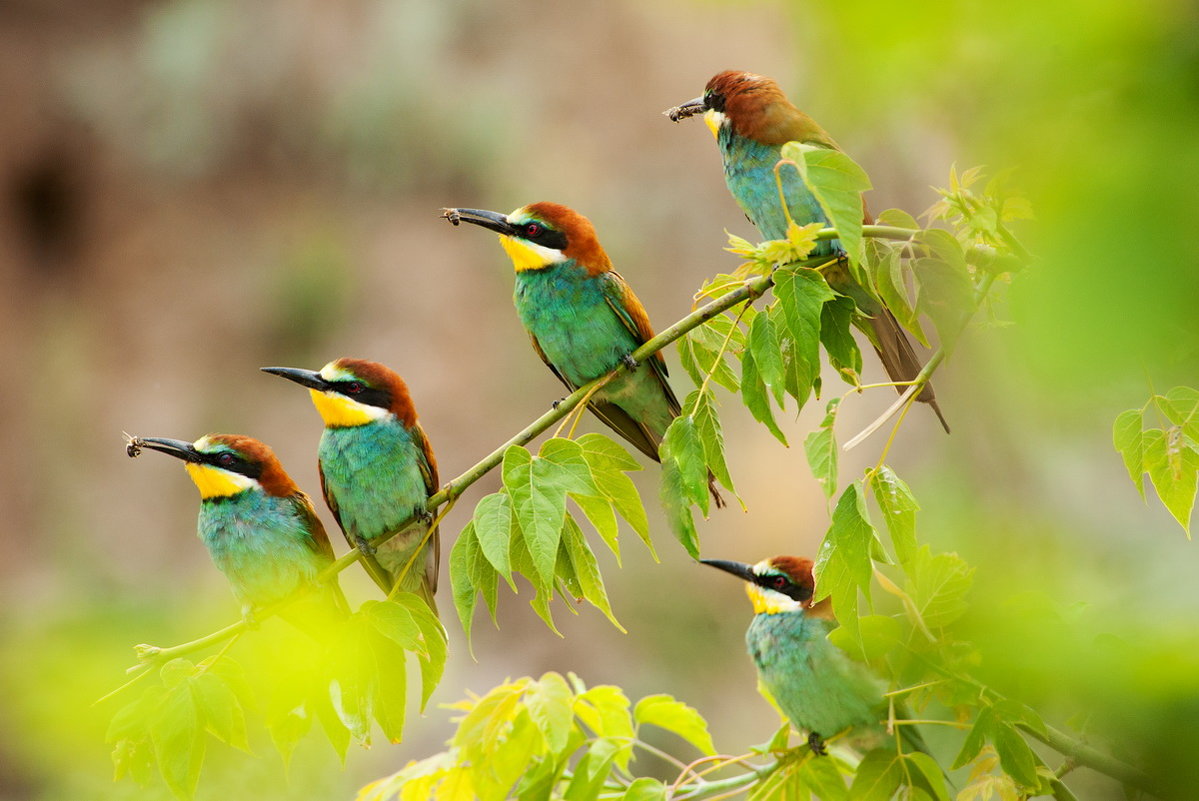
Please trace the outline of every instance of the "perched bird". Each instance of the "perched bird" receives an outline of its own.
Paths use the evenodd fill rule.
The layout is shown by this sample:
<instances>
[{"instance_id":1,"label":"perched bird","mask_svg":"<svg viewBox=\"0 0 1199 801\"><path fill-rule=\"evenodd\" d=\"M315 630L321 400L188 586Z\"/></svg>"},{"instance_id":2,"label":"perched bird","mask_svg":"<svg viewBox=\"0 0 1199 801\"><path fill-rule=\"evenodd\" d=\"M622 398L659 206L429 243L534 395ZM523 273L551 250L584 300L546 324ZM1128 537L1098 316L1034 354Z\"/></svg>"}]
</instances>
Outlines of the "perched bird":
<instances>
[{"instance_id":1,"label":"perched bird","mask_svg":"<svg viewBox=\"0 0 1199 801\"><path fill-rule=\"evenodd\" d=\"M350 545L363 551L363 564L384 593L390 593L402 575L401 589L419 594L435 611L440 545L438 528L430 529L431 517L426 508L428 498L438 490L436 457L418 420L406 383L397 373L380 363L343 357L325 365L319 372L289 367L266 367L261 370L306 386L325 425L317 454L324 497ZM395 532L395 536L376 546L373 541Z\"/></svg>"},{"instance_id":2,"label":"perched bird","mask_svg":"<svg viewBox=\"0 0 1199 801\"><path fill-rule=\"evenodd\" d=\"M763 684L792 724L808 734L808 742L816 753L824 753L824 740L849 729L854 742L881 740L888 711L883 682L866 665L855 662L826 638L836 624L829 599L813 604L814 585L812 560L790 556L776 556L753 565L721 560L700 560L705 564L733 574L747 582L746 590L756 613L746 635L747 646ZM920 735L913 725L898 725L897 732L910 749L928 752Z\"/></svg>"},{"instance_id":3,"label":"perched bird","mask_svg":"<svg viewBox=\"0 0 1199 801\"><path fill-rule=\"evenodd\" d=\"M723 161L726 184L739 206L765 239L783 239L787 234L787 218L782 207L774 169L781 157L781 146L792 141L832 150L841 150L827 132L807 114L793 106L773 79L741 71L724 71L710 79L703 95L666 112L674 122L701 113L717 140ZM822 270L832 289L853 299L859 310L869 318L869 328L863 328L877 351L890 378L897 382L914 380L922 368L908 336L890 311L854 280L841 259ZM781 170L780 177L787 207L793 220L800 225L829 222L818 201L794 170ZM949 429L930 383L925 385L917 399L931 406L947 433ZM845 256L837 239L818 242L812 255ZM871 219L863 204L863 219L870 224Z\"/></svg>"},{"instance_id":4,"label":"perched bird","mask_svg":"<svg viewBox=\"0 0 1199 801\"><path fill-rule=\"evenodd\" d=\"M316 586L315 577L335 559L329 539L308 498L286 473L271 449L260 441L244 436L213 433L192 443L168 438L136 438L137 445L179 458L202 495L197 532L218 568L228 578L248 623L253 623L255 609L283 600L306 586L311 592L279 613L302 630L312 633L349 613L347 603L335 579ZM130 455L136 455L136 448L131 442Z\"/></svg>"},{"instance_id":5,"label":"perched bird","mask_svg":"<svg viewBox=\"0 0 1199 801\"><path fill-rule=\"evenodd\" d=\"M521 321L529 334L535 351L570 391L604 375L624 363L634 369L618 374L596 391L587 404L594 414L649 458L660 462L658 450L667 428L680 411L680 405L667 381L667 365L661 352L634 366L630 354L655 335L646 311L628 284L613 268L588 218L563 205L541 201L518 209L508 215L476 209L445 209L444 214L455 226L461 220L496 232L515 269L514 303ZM724 505L711 477L708 486L717 506Z\"/></svg>"}]
</instances>

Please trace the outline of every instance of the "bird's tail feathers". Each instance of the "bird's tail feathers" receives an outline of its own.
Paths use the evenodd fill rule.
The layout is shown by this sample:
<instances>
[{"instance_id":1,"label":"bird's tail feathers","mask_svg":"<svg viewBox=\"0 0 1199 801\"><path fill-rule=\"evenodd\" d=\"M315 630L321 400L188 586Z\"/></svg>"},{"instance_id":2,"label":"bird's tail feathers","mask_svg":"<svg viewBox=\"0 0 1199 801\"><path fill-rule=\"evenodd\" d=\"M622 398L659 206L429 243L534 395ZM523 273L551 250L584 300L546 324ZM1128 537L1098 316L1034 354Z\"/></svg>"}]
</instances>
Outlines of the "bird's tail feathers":
<instances>
[{"instance_id":1,"label":"bird's tail feathers","mask_svg":"<svg viewBox=\"0 0 1199 801\"><path fill-rule=\"evenodd\" d=\"M909 337L892 313L886 308L870 317L875 347L887 373L892 381L902 382L914 380L924 367L916 354ZM928 404L937 416L947 434L950 428L937 402L932 384L928 382L917 397L918 401ZM902 394L907 388L899 385L896 389Z\"/></svg>"}]
</instances>

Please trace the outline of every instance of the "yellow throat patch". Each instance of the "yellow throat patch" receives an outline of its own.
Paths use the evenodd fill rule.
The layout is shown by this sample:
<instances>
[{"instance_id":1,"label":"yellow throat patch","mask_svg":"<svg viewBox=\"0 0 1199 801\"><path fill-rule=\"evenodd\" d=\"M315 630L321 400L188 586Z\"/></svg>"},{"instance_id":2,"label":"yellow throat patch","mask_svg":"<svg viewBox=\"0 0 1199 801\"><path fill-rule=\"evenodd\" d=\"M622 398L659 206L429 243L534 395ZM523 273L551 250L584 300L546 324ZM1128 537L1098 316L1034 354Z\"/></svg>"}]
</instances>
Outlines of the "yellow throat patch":
<instances>
[{"instance_id":1,"label":"yellow throat patch","mask_svg":"<svg viewBox=\"0 0 1199 801\"><path fill-rule=\"evenodd\" d=\"M705 123L714 137L718 137L720 127L726 117L723 113L710 109L704 112L703 117Z\"/></svg>"},{"instance_id":2,"label":"yellow throat patch","mask_svg":"<svg viewBox=\"0 0 1199 801\"><path fill-rule=\"evenodd\" d=\"M502 246L513 262L515 271L534 270L541 269L564 259L563 255L558 251L501 234L499 238Z\"/></svg>"},{"instance_id":3,"label":"yellow throat patch","mask_svg":"<svg viewBox=\"0 0 1199 801\"><path fill-rule=\"evenodd\" d=\"M364 406L344 396L325 392L310 388L310 395L318 412L328 427L354 427L369 423L376 419Z\"/></svg>"},{"instance_id":4,"label":"yellow throat patch","mask_svg":"<svg viewBox=\"0 0 1199 801\"><path fill-rule=\"evenodd\" d=\"M746 583L746 593L752 604L755 614L777 614L802 608L800 603L783 595L765 590L758 585Z\"/></svg>"},{"instance_id":5,"label":"yellow throat patch","mask_svg":"<svg viewBox=\"0 0 1199 801\"><path fill-rule=\"evenodd\" d=\"M185 464L185 468L200 492L202 499L233 496L240 493L256 484L254 479L207 465L189 462Z\"/></svg>"}]
</instances>

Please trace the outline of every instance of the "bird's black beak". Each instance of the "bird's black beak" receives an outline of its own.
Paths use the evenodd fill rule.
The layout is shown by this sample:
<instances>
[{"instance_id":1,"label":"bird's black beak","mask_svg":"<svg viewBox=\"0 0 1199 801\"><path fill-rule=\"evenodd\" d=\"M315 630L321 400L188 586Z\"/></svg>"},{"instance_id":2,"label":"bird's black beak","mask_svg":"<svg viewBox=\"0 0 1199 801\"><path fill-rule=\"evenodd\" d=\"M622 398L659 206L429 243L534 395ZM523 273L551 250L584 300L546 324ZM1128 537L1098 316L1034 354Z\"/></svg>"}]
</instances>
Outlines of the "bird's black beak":
<instances>
[{"instance_id":1,"label":"bird's black beak","mask_svg":"<svg viewBox=\"0 0 1199 801\"><path fill-rule=\"evenodd\" d=\"M695 115L703 113L708 110L708 104L705 96L701 96L680 105L666 110L662 113L669 118L672 122L677 122Z\"/></svg>"},{"instance_id":2,"label":"bird's black beak","mask_svg":"<svg viewBox=\"0 0 1199 801\"><path fill-rule=\"evenodd\" d=\"M751 583L755 583L757 579L756 575L752 571L751 566L747 564L738 562L722 560L715 560L701 559L700 562L706 565L722 570Z\"/></svg>"},{"instance_id":3,"label":"bird's black beak","mask_svg":"<svg viewBox=\"0 0 1199 801\"><path fill-rule=\"evenodd\" d=\"M185 441L173 439L152 437L140 437L135 440L139 446L165 453L188 462L198 463L202 461L201 455L195 448L193 444Z\"/></svg>"},{"instance_id":4,"label":"bird's black beak","mask_svg":"<svg viewBox=\"0 0 1199 801\"><path fill-rule=\"evenodd\" d=\"M468 222L496 232L503 235L516 235L517 229L508 220L506 215L492 211L462 208L448 208L442 210L442 216L456 226L461 222Z\"/></svg>"},{"instance_id":5,"label":"bird's black beak","mask_svg":"<svg viewBox=\"0 0 1199 801\"><path fill-rule=\"evenodd\" d=\"M328 389L328 382L318 372L299 368L281 367L262 367L261 371L282 377L309 388L322 391Z\"/></svg>"}]
</instances>

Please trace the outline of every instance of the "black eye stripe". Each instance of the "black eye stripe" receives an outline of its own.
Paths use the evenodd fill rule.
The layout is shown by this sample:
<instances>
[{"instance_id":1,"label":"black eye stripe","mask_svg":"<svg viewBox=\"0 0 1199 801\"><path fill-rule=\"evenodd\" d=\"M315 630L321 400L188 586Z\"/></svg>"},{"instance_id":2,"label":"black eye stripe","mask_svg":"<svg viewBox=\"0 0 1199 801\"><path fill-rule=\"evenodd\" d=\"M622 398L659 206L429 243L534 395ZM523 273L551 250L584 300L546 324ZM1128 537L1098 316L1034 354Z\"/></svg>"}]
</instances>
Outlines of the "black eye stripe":
<instances>
[{"instance_id":1,"label":"black eye stripe","mask_svg":"<svg viewBox=\"0 0 1199 801\"><path fill-rule=\"evenodd\" d=\"M219 451L214 453L200 454L202 462L225 470L243 475L257 480L261 476L262 468L260 464L249 462L239 455L230 451Z\"/></svg>"},{"instance_id":2,"label":"black eye stripe","mask_svg":"<svg viewBox=\"0 0 1199 801\"><path fill-rule=\"evenodd\" d=\"M390 407L391 403L390 395L387 391L368 386L364 382L357 380L347 380L343 381L330 382L329 388L336 392L365 405L373 406L386 409ZM355 386L360 387L358 391L352 391Z\"/></svg>"},{"instance_id":3,"label":"black eye stripe","mask_svg":"<svg viewBox=\"0 0 1199 801\"><path fill-rule=\"evenodd\" d=\"M565 250L567 246L567 239L564 233L550 228L540 222L532 221L521 226L521 237L531 242L556 250ZM532 234L529 229L536 225L539 230Z\"/></svg>"},{"instance_id":4,"label":"black eye stripe","mask_svg":"<svg viewBox=\"0 0 1199 801\"><path fill-rule=\"evenodd\" d=\"M779 574L769 574L756 577L755 583L762 587L785 595L799 602L810 600L813 594L811 590L795 583ZM780 578L783 579L783 586L777 586L776 584Z\"/></svg>"}]
</instances>

